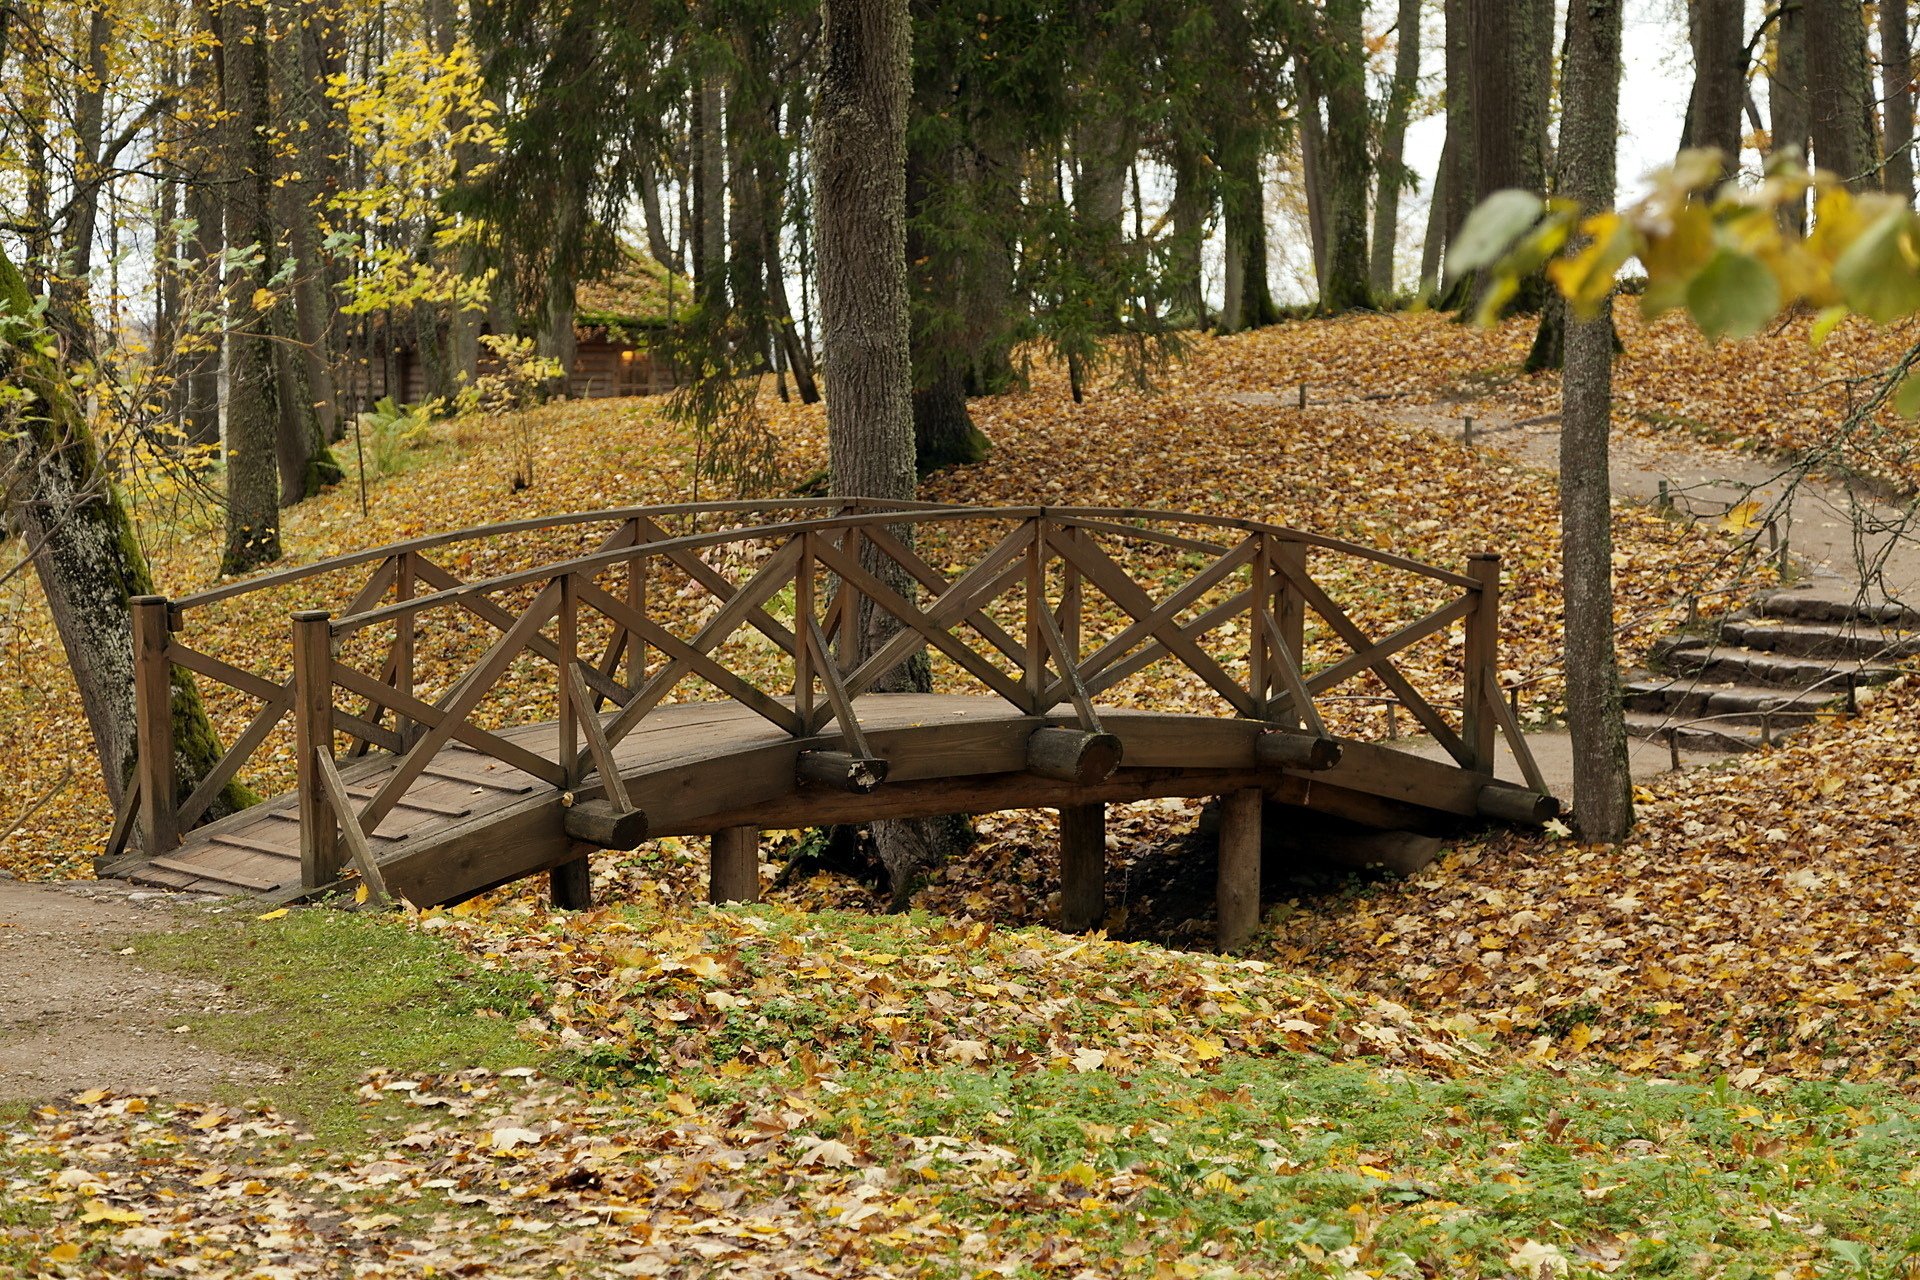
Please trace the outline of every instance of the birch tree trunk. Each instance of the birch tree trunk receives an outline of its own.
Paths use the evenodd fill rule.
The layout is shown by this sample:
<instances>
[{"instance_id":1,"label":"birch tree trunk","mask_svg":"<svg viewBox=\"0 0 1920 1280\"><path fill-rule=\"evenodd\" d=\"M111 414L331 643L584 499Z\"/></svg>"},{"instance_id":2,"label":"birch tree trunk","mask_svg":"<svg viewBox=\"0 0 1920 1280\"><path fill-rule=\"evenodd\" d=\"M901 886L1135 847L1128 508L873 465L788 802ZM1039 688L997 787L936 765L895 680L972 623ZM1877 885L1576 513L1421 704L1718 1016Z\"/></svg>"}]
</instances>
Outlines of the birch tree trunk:
<instances>
[{"instance_id":1,"label":"birch tree trunk","mask_svg":"<svg viewBox=\"0 0 1920 1280\"><path fill-rule=\"evenodd\" d=\"M1614 639L1609 451L1613 339L1609 301L1592 320L1567 316L1560 455L1565 641L1569 725L1573 744L1575 819L1582 839L1614 843L1625 838L1633 821L1631 784ZM1576 0L1569 8L1560 155L1561 191L1590 210L1612 208L1615 190L1623 0Z\"/></svg>"}]
</instances>

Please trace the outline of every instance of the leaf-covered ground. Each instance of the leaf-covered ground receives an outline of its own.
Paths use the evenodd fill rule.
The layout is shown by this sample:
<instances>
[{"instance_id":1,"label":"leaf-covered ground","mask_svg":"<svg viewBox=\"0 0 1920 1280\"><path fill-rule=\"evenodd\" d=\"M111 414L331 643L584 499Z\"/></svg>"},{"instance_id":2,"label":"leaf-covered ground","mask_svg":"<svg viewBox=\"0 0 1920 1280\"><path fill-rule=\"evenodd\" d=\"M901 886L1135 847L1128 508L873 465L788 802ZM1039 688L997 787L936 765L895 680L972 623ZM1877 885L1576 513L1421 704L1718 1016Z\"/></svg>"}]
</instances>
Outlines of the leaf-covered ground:
<instances>
[{"instance_id":1,"label":"leaf-covered ground","mask_svg":"<svg viewBox=\"0 0 1920 1280\"><path fill-rule=\"evenodd\" d=\"M396 1064L307 1099L323 1126L290 1115L281 1096L190 1101L89 1091L0 1117L0 1268L28 1276L518 1275L795 1277L1694 1276L1905 1275L1917 1262L1920 1107L1877 1086L1802 1086L1773 1093L1507 1063L1453 1028L1262 964L930 920L806 917L778 907L722 910L654 900L566 917L508 903L405 920L281 918L198 926L145 950L150 962L212 959L259 1007L195 1029L206 1038L276 1051L327 1076L345 1055L297 1034L309 1019L379 1022L379 988L343 982L325 1011L277 980L290 956L335 963L390 947L412 960L405 1016L433 1031L433 1045L387 1042ZM490 1057L503 1019L517 1019L545 1051L528 1066L464 1066L463 1052ZM475 962L504 980L472 984Z\"/></svg>"}]
</instances>

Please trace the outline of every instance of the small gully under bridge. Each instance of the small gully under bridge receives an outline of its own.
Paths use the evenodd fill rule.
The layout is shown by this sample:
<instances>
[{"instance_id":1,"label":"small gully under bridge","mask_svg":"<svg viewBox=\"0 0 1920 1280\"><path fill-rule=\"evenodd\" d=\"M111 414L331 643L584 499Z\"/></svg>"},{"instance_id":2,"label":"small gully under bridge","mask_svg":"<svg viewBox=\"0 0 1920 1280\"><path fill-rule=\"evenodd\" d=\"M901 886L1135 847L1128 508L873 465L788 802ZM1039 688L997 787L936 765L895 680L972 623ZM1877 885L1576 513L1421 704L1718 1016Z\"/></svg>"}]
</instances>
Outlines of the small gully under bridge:
<instances>
[{"instance_id":1,"label":"small gully under bridge","mask_svg":"<svg viewBox=\"0 0 1920 1280\"><path fill-rule=\"evenodd\" d=\"M1161 797L1221 796L1217 934L1230 947L1258 926L1262 829L1292 828L1351 851L1405 832L1430 839L1485 819L1539 824L1557 812L1498 685L1498 558L1476 555L1463 574L1290 528L1209 515L1093 508L981 508L796 499L599 511L463 530L300 566L177 599L143 598L133 605L140 728L137 768L100 869L144 883L289 901L365 884L370 894L441 905L541 872L562 907L588 903L587 855L661 836L711 836L714 900L757 897L761 831L876 819L1047 807L1061 812L1062 924L1084 930L1104 919L1105 805ZM178 784L170 711L178 668L192 673L231 741L213 772L190 791ZM1431 761L1340 731L1390 703L1446 748L1452 762ZM1503 733L1528 782L1520 787L1493 779L1496 732ZM268 799L216 817L234 781ZM270 653L236 638L284 634Z\"/></svg>"}]
</instances>

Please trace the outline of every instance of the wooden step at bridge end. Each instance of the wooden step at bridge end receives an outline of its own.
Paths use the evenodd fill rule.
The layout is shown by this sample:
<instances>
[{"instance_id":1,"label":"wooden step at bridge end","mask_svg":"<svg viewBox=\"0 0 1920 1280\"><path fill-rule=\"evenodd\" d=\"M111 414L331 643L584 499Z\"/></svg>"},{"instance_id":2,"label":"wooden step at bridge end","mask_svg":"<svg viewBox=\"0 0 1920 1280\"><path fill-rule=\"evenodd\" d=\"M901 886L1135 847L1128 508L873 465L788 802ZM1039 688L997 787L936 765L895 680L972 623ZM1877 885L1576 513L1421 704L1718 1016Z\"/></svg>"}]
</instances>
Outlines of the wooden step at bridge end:
<instances>
[{"instance_id":1,"label":"wooden step at bridge end","mask_svg":"<svg viewBox=\"0 0 1920 1280\"><path fill-rule=\"evenodd\" d=\"M1561 810L1560 801L1554 796L1502 783L1489 783L1481 788L1477 796L1476 807L1481 817L1520 825L1541 826L1557 817Z\"/></svg>"},{"instance_id":2,"label":"wooden step at bridge end","mask_svg":"<svg viewBox=\"0 0 1920 1280\"><path fill-rule=\"evenodd\" d=\"M1120 765L1123 753L1122 741L1114 734L1062 727L1044 727L1032 732L1027 741L1026 755L1028 771L1050 779L1081 785L1093 785L1104 781L1114 773Z\"/></svg>"},{"instance_id":3,"label":"wooden step at bridge end","mask_svg":"<svg viewBox=\"0 0 1920 1280\"><path fill-rule=\"evenodd\" d=\"M621 808L605 798L574 802L563 810L563 827L567 836L576 841L599 848L622 851L633 850L648 837L649 825L646 813L639 808Z\"/></svg>"},{"instance_id":4,"label":"wooden step at bridge end","mask_svg":"<svg viewBox=\"0 0 1920 1280\"><path fill-rule=\"evenodd\" d=\"M828 751L801 751L797 766L799 781L815 783L857 795L869 794L887 778L889 765L886 759L857 755L848 752Z\"/></svg>"},{"instance_id":5,"label":"wooden step at bridge end","mask_svg":"<svg viewBox=\"0 0 1920 1280\"><path fill-rule=\"evenodd\" d=\"M1322 771L1334 767L1342 757L1342 746L1336 739L1284 730L1266 730L1255 738L1255 758L1263 767L1285 767L1314 771Z\"/></svg>"}]
</instances>

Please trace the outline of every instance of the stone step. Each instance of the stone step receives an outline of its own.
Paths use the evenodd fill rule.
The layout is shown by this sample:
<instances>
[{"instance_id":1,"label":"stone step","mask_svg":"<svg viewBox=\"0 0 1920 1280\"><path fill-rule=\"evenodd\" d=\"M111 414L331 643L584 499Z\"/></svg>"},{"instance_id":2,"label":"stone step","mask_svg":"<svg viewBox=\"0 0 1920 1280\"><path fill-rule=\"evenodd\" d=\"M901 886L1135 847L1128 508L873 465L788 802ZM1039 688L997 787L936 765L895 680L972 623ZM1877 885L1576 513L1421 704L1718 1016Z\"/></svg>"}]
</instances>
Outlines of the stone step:
<instances>
[{"instance_id":1,"label":"stone step","mask_svg":"<svg viewBox=\"0 0 1920 1280\"><path fill-rule=\"evenodd\" d=\"M1771 723L1776 729L1809 723L1837 705L1842 695L1821 691L1808 691L1739 684L1714 684L1692 678L1651 675L1630 679L1621 686L1627 709L1690 719L1708 717L1719 723L1757 725Z\"/></svg>"},{"instance_id":2,"label":"stone step","mask_svg":"<svg viewBox=\"0 0 1920 1280\"><path fill-rule=\"evenodd\" d=\"M1691 720L1660 712L1629 711L1624 715L1629 736L1665 743L1676 740L1682 750L1716 753L1742 753L1758 750L1764 745L1762 729L1757 726L1719 720Z\"/></svg>"},{"instance_id":3,"label":"stone step","mask_svg":"<svg viewBox=\"0 0 1920 1280\"><path fill-rule=\"evenodd\" d=\"M1672 674L1694 676L1709 684L1750 685L1843 693L1850 678L1856 686L1887 682L1902 673L1897 667L1846 658L1797 656L1715 644L1698 639L1670 646L1660 646L1657 658L1661 666Z\"/></svg>"},{"instance_id":4,"label":"stone step","mask_svg":"<svg viewBox=\"0 0 1920 1280\"><path fill-rule=\"evenodd\" d=\"M1780 590L1763 597L1757 603L1758 614L1767 617L1812 622L1864 622L1896 627L1920 628L1920 609L1888 600L1864 600L1830 583Z\"/></svg>"},{"instance_id":5,"label":"stone step","mask_svg":"<svg viewBox=\"0 0 1920 1280\"><path fill-rule=\"evenodd\" d=\"M1789 621L1771 618L1733 618L1723 623L1719 633L1721 643L1791 655L1810 657L1839 657L1892 661L1920 654L1920 635L1875 624L1848 621L1822 622Z\"/></svg>"}]
</instances>

